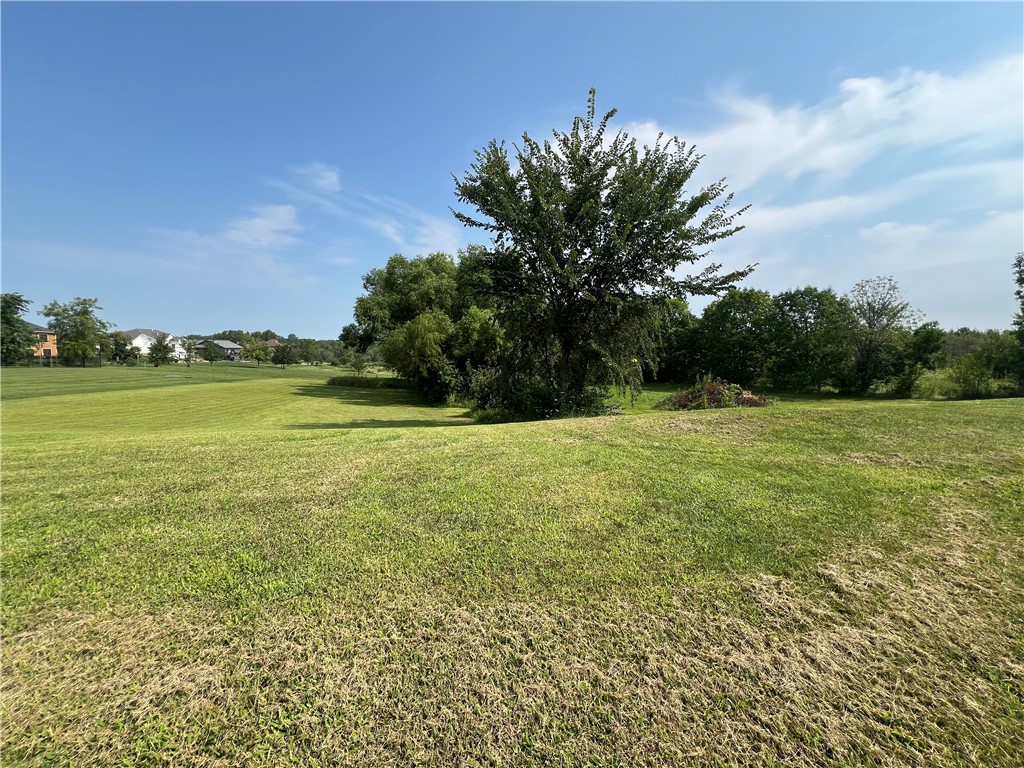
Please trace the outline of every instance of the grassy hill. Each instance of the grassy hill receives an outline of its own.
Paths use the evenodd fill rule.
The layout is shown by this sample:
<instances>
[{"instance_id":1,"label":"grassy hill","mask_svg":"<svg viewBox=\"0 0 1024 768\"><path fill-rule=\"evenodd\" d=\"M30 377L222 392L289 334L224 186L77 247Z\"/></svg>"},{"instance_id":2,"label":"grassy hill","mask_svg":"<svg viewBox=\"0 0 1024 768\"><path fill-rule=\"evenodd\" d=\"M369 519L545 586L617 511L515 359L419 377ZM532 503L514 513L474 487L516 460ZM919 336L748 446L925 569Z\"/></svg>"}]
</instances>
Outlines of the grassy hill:
<instances>
[{"instance_id":1,"label":"grassy hill","mask_svg":"<svg viewBox=\"0 0 1024 768\"><path fill-rule=\"evenodd\" d=\"M621 416L510 425L476 425L461 408L425 408L406 390L326 387L329 369L218 367L3 370L3 761L5 765L922 765L1020 765L1024 737L1024 402L877 402L803 399L764 409L687 413L650 411L651 395Z\"/></svg>"}]
</instances>

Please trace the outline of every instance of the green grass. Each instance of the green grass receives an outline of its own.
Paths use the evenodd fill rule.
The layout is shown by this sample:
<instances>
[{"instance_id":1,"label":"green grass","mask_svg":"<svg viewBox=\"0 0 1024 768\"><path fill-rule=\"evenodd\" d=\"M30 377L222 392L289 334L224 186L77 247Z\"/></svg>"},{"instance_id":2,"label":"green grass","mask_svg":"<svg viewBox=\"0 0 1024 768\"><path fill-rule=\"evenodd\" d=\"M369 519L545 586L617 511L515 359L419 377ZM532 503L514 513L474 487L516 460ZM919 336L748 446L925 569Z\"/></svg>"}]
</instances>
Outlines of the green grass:
<instances>
[{"instance_id":1,"label":"green grass","mask_svg":"<svg viewBox=\"0 0 1024 768\"><path fill-rule=\"evenodd\" d=\"M664 394L658 386L617 417L504 425L476 425L462 408L425 408L406 390L327 387L331 369L222 366L165 369L3 370L3 761L5 765L340 765L1019 765L1024 744L1024 402L948 402L801 400L761 409L671 413L650 410Z\"/></svg>"}]
</instances>

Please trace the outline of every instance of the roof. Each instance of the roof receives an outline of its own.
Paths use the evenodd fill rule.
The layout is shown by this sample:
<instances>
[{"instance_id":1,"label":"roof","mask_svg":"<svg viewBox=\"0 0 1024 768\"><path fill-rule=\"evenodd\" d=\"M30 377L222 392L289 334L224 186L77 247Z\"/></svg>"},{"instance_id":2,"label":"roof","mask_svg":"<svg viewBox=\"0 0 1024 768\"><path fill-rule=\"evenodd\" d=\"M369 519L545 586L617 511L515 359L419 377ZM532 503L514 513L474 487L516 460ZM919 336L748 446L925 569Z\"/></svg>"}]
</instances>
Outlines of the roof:
<instances>
[{"instance_id":1,"label":"roof","mask_svg":"<svg viewBox=\"0 0 1024 768\"><path fill-rule=\"evenodd\" d=\"M223 349L228 349L241 350L242 346L235 343L229 340L223 339L214 339L212 342Z\"/></svg>"},{"instance_id":2,"label":"roof","mask_svg":"<svg viewBox=\"0 0 1024 768\"><path fill-rule=\"evenodd\" d=\"M269 347L274 348L278 348L282 346L282 343L276 339L271 339L266 342Z\"/></svg>"},{"instance_id":3,"label":"roof","mask_svg":"<svg viewBox=\"0 0 1024 768\"><path fill-rule=\"evenodd\" d=\"M124 331L124 333L133 339L141 335L147 336L155 340L158 336L162 334L172 338L175 335L157 329L147 328L134 328Z\"/></svg>"}]
</instances>

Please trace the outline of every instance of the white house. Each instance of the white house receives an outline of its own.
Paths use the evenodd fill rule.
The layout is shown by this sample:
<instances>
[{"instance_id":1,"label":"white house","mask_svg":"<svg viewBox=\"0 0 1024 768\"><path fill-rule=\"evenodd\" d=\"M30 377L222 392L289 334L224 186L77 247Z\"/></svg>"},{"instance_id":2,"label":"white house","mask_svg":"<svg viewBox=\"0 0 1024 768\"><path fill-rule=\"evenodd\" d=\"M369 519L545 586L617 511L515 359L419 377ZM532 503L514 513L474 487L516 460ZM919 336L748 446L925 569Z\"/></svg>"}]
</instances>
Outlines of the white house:
<instances>
[{"instance_id":1,"label":"white house","mask_svg":"<svg viewBox=\"0 0 1024 768\"><path fill-rule=\"evenodd\" d=\"M185 360L185 352L180 342L179 338L172 334L155 329L141 328L134 328L123 332L128 336L130 345L139 349L143 355L148 355L150 347L156 340L159 335L164 334L167 336L167 342L171 344L173 348L172 357L176 360Z\"/></svg>"}]
</instances>

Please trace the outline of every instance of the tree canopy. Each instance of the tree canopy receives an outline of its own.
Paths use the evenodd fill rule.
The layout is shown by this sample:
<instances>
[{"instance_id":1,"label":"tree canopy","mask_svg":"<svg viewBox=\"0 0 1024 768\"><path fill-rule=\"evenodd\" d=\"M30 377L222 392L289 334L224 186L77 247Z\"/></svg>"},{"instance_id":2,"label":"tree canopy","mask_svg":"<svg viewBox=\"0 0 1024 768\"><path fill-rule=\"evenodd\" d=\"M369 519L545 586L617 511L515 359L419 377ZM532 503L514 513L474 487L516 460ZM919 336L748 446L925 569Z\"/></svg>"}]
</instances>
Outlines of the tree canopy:
<instances>
[{"instance_id":1,"label":"tree canopy","mask_svg":"<svg viewBox=\"0 0 1024 768\"><path fill-rule=\"evenodd\" d=\"M6 366L23 360L31 355L37 339L28 322L22 316L32 303L19 293L3 293L0 297L0 361Z\"/></svg>"},{"instance_id":2,"label":"tree canopy","mask_svg":"<svg viewBox=\"0 0 1024 768\"><path fill-rule=\"evenodd\" d=\"M78 359L84 367L87 360L98 357L100 348L108 341L109 324L99 318L96 313L101 309L96 298L85 298L77 297L64 305L54 300L45 306L41 314L49 319L48 328L56 334L60 358Z\"/></svg>"},{"instance_id":3,"label":"tree canopy","mask_svg":"<svg viewBox=\"0 0 1024 768\"><path fill-rule=\"evenodd\" d=\"M257 362L257 368L262 363L271 361L273 353L271 347L262 338L250 338L242 345L241 356L245 359Z\"/></svg>"},{"instance_id":4,"label":"tree canopy","mask_svg":"<svg viewBox=\"0 0 1024 768\"><path fill-rule=\"evenodd\" d=\"M524 416L525 404L515 402L514 393L531 389L543 399L545 413L565 413L587 410L587 403L601 400L608 385L640 387L640 361L651 355L656 324L651 299L718 293L751 273L752 267L724 274L719 264L710 264L693 276L678 276L679 267L703 260L712 244L742 229L734 221L746 208L731 212L724 181L716 182L691 195L686 190L702 156L679 139L659 137L653 146L637 147L636 141L621 131L609 138L606 131L615 109L596 121L596 95L591 89L586 117L576 117L569 132L553 131L554 142L539 143L526 134L512 156L497 140L476 152L476 161L456 186L457 200L476 209L475 214L452 211L460 223L489 232L494 240L486 262L498 317L508 343L498 369L505 382L506 407Z\"/></svg>"},{"instance_id":5,"label":"tree canopy","mask_svg":"<svg viewBox=\"0 0 1024 768\"><path fill-rule=\"evenodd\" d=\"M168 364L172 362L174 353L174 348L168 339L168 335L160 332L150 346L147 356L151 364L158 366L162 364Z\"/></svg>"}]
</instances>

